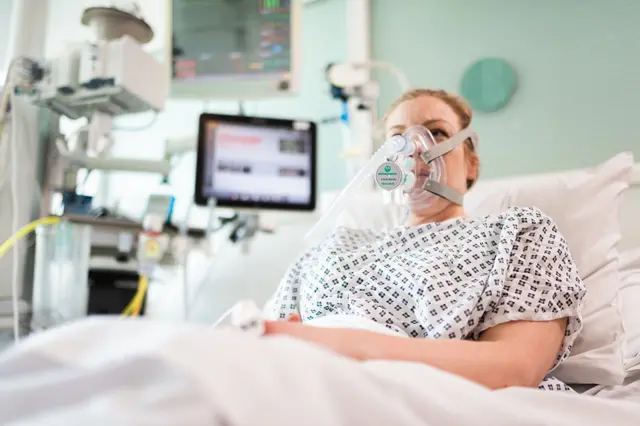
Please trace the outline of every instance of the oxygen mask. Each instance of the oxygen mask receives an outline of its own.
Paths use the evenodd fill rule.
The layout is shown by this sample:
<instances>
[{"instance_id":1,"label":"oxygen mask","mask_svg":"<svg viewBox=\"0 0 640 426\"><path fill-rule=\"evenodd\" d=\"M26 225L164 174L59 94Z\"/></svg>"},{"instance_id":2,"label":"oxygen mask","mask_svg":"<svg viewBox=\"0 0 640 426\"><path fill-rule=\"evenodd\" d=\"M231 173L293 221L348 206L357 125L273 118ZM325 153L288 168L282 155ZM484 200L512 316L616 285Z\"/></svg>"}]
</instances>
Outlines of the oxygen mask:
<instances>
[{"instance_id":1,"label":"oxygen mask","mask_svg":"<svg viewBox=\"0 0 640 426\"><path fill-rule=\"evenodd\" d=\"M440 138L436 139L430 130L422 126L412 126L405 130L403 134L393 136L382 145L336 198L313 228L307 233L306 240L311 241L325 230L329 224L335 221L345 208L348 202L356 196L361 186L373 176L378 187L391 193L394 201L403 203L411 209L419 210L428 208L440 197L458 205L462 205L463 195L447 185L446 178L447 174L444 156L468 139L475 145L477 135L469 128L465 129L448 139Z\"/></svg>"},{"instance_id":2,"label":"oxygen mask","mask_svg":"<svg viewBox=\"0 0 640 426\"><path fill-rule=\"evenodd\" d=\"M392 138L402 138L407 148L390 156L378 167L375 177L377 185L385 191L399 190L400 196L393 197L395 201L401 201L413 210L421 210L429 208L439 197L446 199L461 206L464 196L448 186L446 180L447 176L444 156L468 139L475 142L476 138L475 133L470 129L465 129L452 137L444 140L437 140L428 128L421 126L411 126L402 134Z\"/></svg>"}]
</instances>

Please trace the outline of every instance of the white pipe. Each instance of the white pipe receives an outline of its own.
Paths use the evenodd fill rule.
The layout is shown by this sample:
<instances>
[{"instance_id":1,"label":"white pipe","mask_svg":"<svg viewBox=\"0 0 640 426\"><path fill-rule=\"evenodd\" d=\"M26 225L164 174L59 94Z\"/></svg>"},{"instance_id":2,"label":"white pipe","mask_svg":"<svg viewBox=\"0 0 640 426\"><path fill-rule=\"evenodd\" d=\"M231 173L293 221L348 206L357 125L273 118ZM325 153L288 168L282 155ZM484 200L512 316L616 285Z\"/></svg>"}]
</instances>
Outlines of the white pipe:
<instances>
[{"instance_id":1,"label":"white pipe","mask_svg":"<svg viewBox=\"0 0 640 426\"><path fill-rule=\"evenodd\" d=\"M346 2L348 27L347 38L347 62L356 63L367 63L371 61L371 22L370 0L350 0ZM370 80L370 72L367 68L360 71L365 78L361 80Z\"/></svg>"},{"instance_id":2,"label":"white pipe","mask_svg":"<svg viewBox=\"0 0 640 426\"><path fill-rule=\"evenodd\" d=\"M316 244L327 230L336 223L341 214L353 200L363 184L373 176L376 171L389 155L402 153L405 154L411 154L415 152L415 148L402 137L398 136L394 136L383 144L356 174L349 182L333 201L331 205L324 211L322 216L304 237L308 244Z\"/></svg>"},{"instance_id":3,"label":"white pipe","mask_svg":"<svg viewBox=\"0 0 640 426\"><path fill-rule=\"evenodd\" d=\"M180 155L196 149L197 141L197 136L195 135L182 137L169 139L165 141L165 157Z\"/></svg>"},{"instance_id":4,"label":"white pipe","mask_svg":"<svg viewBox=\"0 0 640 426\"><path fill-rule=\"evenodd\" d=\"M367 63L371 61L371 0L350 0L345 2L347 10L347 20L349 24L347 30L347 62L354 63ZM360 157L347 160L348 180L352 179L357 172L373 154L374 150L373 141L373 121L377 119L369 110L358 110L357 103L351 103L349 107L350 125L348 149L360 152ZM371 73L369 68L364 67L356 71L361 74L357 81L370 82Z\"/></svg>"},{"instance_id":5,"label":"white pipe","mask_svg":"<svg viewBox=\"0 0 640 426\"><path fill-rule=\"evenodd\" d=\"M16 57L25 55L34 57L38 59L42 58L44 54L49 1L47 0L13 0L7 56L9 60Z\"/></svg>"},{"instance_id":6,"label":"white pipe","mask_svg":"<svg viewBox=\"0 0 640 426\"><path fill-rule=\"evenodd\" d=\"M70 164L85 168L92 170L129 172L157 173L167 177L171 171L171 164L167 161L161 161L114 158L103 158L72 154L68 159Z\"/></svg>"}]
</instances>

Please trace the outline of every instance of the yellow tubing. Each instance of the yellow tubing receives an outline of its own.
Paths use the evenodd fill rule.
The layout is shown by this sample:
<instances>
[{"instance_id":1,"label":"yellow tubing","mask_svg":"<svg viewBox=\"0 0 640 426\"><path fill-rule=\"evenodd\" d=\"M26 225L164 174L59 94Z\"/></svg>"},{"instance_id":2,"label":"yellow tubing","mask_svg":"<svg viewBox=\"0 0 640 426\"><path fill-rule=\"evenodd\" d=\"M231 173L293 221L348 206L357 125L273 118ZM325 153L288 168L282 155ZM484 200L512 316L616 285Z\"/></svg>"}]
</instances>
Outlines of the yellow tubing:
<instances>
[{"instance_id":1,"label":"yellow tubing","mask_svg":"<svg viewBox=\"0 0 640 426\"><path fill-rule=\"evenodd\" d=\"M6 254L15 244L19 240L23 238L32 232L34 232L39 225L53 225L59 223L61 219L58 217L45 217L36 220L22 227L12 236L0 245L0 258ZM138 287L136 294L122 313L123 316L129 315L138 316L142 307L142 303L146 294L148 286L148 280L145 276L140 276Z\"/></svg>"},{"instance_id":2,"label":"yellow tubing","mask_svg":"<svg viewBox=\"0 0 640 426\"><path fill-rule=\"evenodd\" d=\"M144 299L148 286L148 279L144 276L140 276L139 281L137 292L133 298L120 316L138 316L141 310Z\"/></svg>"},{"instance_id":3,"label":"yellow tubing","mask_svg":"<svg viewBox=\"0 0 640 426\"><path fill-rule=\"evenodd\" d=\"M47 217L38 219L24 226L20 229L12 236L0 245L0 257L2 257L10 248L14 246L17 241L23 238L32 232L34 232L37 227L41 225L49 225L56 224L60 221L60 217Z\"/></svg>"}]
</instances>

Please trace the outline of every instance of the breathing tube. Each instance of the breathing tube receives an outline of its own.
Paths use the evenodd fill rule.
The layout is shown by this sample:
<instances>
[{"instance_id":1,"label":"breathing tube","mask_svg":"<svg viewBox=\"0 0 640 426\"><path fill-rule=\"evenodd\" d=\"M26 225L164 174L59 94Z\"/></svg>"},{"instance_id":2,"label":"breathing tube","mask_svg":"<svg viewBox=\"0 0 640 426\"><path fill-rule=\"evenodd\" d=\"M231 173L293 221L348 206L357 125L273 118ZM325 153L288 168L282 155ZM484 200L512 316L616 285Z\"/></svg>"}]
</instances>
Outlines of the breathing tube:
<instances>
[{"instance_id":1,"label":"breathing tube","mask_svg":"<svg viewBox=\"0 0 640 426\"><path fill-rule=\"evenodd\" d=\"M401 136L397 135L389 139L380 147L334 200L320 219L305 235L305 240L310 243L314 243L326 228L334 223L350 201L357 193L365 181L369 181L381 164L386 161L388 157L395 155L413 155L415 151L415 146L412 142Z\"/></svg>"}]
</instances>

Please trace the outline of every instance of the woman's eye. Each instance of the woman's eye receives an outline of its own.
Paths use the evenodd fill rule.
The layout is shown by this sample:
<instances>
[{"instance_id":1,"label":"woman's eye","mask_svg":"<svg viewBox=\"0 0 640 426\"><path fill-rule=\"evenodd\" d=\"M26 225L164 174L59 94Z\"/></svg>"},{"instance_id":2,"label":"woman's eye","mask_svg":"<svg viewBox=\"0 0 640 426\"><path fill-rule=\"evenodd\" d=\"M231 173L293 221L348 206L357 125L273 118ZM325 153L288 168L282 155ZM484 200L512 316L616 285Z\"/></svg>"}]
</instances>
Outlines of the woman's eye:
<instances>
[{"instance_id":1,"label":"woman's eye","mask_svg":"<svg viewBox=\"0 0 640 426\"><path fill-rule=\"evenodd\" d=\"M431 130L431 134L436 138L446 138L449 136L442 130L436 129L432 129L434 130Z\"/></svg>"}]
</instances>

